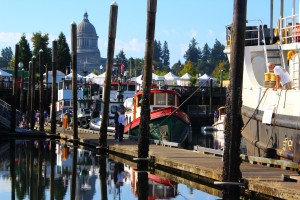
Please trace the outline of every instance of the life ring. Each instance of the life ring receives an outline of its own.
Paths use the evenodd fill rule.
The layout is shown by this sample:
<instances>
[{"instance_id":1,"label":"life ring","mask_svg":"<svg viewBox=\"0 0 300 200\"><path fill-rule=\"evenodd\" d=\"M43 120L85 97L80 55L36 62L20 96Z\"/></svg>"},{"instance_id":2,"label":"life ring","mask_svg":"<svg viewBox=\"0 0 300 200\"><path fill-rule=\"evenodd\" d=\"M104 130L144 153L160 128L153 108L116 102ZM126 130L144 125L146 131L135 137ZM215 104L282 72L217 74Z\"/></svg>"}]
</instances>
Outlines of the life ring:
<instances>
[{"instance_id":1,"label":"life ring","mask_svg":"<svg viewBox=\"0 0 300 200\"><path fill-rule=\"evenodd\" d=\"M86 118L82 118L80 121L81 127L83 128L87 128L88 126L87 119Z\"/></svg>"}]
</instances>

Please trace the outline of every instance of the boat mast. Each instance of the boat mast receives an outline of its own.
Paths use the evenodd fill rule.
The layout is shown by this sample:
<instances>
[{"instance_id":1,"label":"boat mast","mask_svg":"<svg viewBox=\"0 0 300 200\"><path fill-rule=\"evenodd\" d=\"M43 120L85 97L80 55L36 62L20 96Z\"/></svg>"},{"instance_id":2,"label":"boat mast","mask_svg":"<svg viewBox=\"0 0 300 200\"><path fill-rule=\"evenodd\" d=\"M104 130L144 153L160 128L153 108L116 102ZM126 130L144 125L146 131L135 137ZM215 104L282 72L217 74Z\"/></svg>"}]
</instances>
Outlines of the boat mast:
<instances>
[{"instance_id":1,"label":"boat mast","mask_svg":"<svg viewBox=\"0 0 300 200\"><path fill-rule=\"evenodd\" d=\"M273 8L274 0L270 0L270 36L271 36L270 40L271 40L270 42L272 45L273 41Z\"/></svg>"}]
</instances>

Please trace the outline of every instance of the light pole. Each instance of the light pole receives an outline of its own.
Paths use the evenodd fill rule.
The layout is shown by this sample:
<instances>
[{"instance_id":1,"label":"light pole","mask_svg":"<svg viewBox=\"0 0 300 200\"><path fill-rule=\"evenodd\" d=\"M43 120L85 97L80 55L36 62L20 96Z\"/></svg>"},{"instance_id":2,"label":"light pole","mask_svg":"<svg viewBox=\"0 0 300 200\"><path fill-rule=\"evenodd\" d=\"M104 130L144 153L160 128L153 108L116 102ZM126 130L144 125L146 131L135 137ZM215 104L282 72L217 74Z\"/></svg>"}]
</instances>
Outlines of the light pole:
<instances>
[{"instance_id":1,"label":"light pole","mask_svg":"<svg viewBox=\"0 0 300 200\"><path fill-rule=\"evenodd\" d=\"M21 77L20 92L20 110L23 115L24 112L24 89L23 91L24 85L24 70L23 66L24 66L22 62L19 62L18 66L19 68L20 71L21 69Z\"/></svg>"}]
</instances>

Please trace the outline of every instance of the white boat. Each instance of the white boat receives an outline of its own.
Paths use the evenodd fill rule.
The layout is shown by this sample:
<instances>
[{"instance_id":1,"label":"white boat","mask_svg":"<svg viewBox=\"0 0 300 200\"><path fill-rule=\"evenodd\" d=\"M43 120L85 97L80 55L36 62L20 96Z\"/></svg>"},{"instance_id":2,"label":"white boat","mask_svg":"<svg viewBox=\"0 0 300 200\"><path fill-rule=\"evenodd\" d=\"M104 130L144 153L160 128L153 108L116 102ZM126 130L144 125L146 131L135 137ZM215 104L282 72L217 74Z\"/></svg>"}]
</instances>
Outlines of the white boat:
<instances>
[{"instance_id":1,"label":"white boat","mask_svg":"<svg viewBox=\"0 0 300 200\"><path fill-rule=\"evenodd\" d=\"M214 148L217 149L223 149L224 147L224 130L225 126L226 108L223 106L218 109L218 117L217 119L212 126L214 141Z\"/></svg>"},{"instance_id":2,"label":"white boat","mask_svg":"<svg viewBox=\"0 0 300 200\"><path fill-rule=\"evenodd\" d=\"M242 114L244 122L244 127L242 130L242 134L245 140L248 155L261 156L279 159L287 159L296 162L300 162L300 106L299 102L300 96L300 55L299 51L300 43L300 22L299 13L295 13L300 4L296 6L294 2L289 1L286 5L283 0L281 6L278 1L279 11L281 18L273 20L273 16L269 16L272 23L269 27L258 20L247 19L245 38L245 47L242 94ZM278 89L277 91L273 91L274 80L267 67L267 62L272 62L276 65L280 65L288 71L291 77L293 88L289 90ZM224 51L230 59L231 47L231 25L227 27L227 45ZM292 5L290 14L284 16L283 7ZM273 22L277 22L277 27L273 28ZM272 10L271 14L277 12ZM264 10L270 10L268 7Z\"/></svg>"}]
</instances>

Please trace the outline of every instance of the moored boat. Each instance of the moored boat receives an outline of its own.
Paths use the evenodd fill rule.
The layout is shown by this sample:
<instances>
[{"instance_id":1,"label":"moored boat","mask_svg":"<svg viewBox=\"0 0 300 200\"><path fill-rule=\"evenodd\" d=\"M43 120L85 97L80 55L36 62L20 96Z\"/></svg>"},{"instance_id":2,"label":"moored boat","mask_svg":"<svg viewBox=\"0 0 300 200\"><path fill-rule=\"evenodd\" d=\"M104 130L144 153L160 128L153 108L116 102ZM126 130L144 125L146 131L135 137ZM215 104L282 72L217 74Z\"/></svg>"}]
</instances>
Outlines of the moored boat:
<instances>
[{"instance_id":1,"label":"moored boat","mask_svg":"<svg viewBox=\"0 0 300 200\"><path fill-rule=\"evenodd\" d=\"M149 125L150 129L150 140L157 140L163 143L174 143L180 145L184 145L191 136L191 124L189 118L186 113L185 113L178 108L179 101L177 92L172 90L158 89L151 89L150 112L150 121ZM128 109L125 114L127 120L127 124L124 129L124 133L128 134L130 138L138 138L139 134L139 126L141 118L140 115L141 109L141 105L142 91L140 91L135 94L133 98L125 101L124 106ZM132 101L129 103L127 102Z\"/></svg>"},{"instance_id":2,"label":"moored boat","mask_svg":"<svg viewBox=\"0 0 300 200\"><path fill-rule=\"evenodd\" d=\"M299 73L300 61L299 45L300 39L300 23L299 13L295 13L296 10L295 1L292 5L290 16L285 16L283 11L284 5L284 0L280 6L281 17L277 22L277 27L273 28L273 15L270 20L271 24L269 28L259 20L252 21L248 19L245 36L245 48L242 95L242 114L244 122L244 126L242 130L242 134L245 140L248 155L261 156L278 159L287 159L296 162L300 162L300 106L299 102L300 96L300 77ZM275 75L268 68L266 64L270 62L279 65L289 73L291 78L293 87L289 90L282 89L272 90L275 83ZM232 53L230 48L231 38L231 25L227 27L227 45L224 52L228 54Z\"/></svg>"},{"instance_id":3,"label":"moored boat","mask_svg":"<svg viewBox=\"0 0 300 200\"><path fill-rule=\"evenodd\" d=\"M218 117L212 126L214 141L215 139L214 148L219 149L223 149L224 147L224 130L225 126L226 108L223 106L221 106L218 110Z\"/></svg>"}]
</instances>

